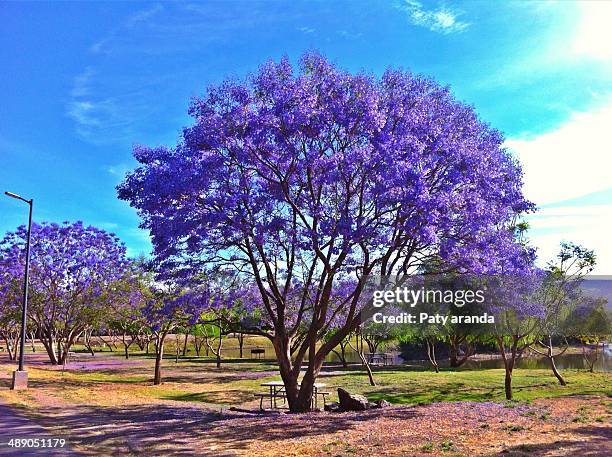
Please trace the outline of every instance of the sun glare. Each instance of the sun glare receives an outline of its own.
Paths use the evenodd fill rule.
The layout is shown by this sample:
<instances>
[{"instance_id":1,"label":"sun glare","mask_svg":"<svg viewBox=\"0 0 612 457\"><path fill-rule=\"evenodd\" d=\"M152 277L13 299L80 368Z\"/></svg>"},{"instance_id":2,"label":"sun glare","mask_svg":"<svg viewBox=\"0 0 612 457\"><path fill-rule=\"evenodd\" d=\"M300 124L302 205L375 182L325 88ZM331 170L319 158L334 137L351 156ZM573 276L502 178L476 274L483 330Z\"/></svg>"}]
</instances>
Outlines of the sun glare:
<instances>
[{"instance_id":1,"label":"sun glare","mask_svg":"<svg viewBox=\"0 0 612 457\"><path fill-rule=\"evenodd\" d=\"M602 60L612 60L612 2L604 1L586 1L580 3L580 18L574 41L574 51L579 55Z\"/></svg>"}]
</instances>

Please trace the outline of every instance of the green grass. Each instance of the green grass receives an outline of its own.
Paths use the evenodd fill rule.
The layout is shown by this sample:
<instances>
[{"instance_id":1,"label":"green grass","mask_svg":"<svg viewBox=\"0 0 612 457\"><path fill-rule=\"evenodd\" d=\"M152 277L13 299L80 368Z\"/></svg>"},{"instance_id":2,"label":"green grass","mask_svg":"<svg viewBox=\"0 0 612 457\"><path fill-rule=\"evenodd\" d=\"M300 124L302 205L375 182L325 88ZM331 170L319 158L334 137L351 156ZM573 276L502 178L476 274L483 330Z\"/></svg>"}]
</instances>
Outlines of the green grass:
<instances>
[{"instance_id":1,"label":"green grass","mask_svg":"<svg viewBox=\"0 0 612 457\"><path fill-rule=\"evenodd\" d=\"M439 372L400 369L394 370L388 369L374 373L377 387L370 387L364 374L353 373L321 378L321 382L344 387L348 390L364 394L370 399L375 400L382 398L397 404L427 404L437 402L470 401L503 401L505 397L503 388L504 376L504 369L461 370L457 371L445 370ZM523 369L516 369L513 376L514 400L523 402L541 398L548 398L569 395L611 395L612 375L604 373L589 373L573 370L565 370L564 374L567 378L568 386L560 386L549 370Z\"/></svg>"},{"instance_id":2,"label":"green grass","mask_svg":"<svg viewBox=\"0 0 612 457\"><path fill-rule=\"evenodd\" d=\"M85 370L72 369L64 372L33 368L30 374L32 385L43 389L54 397L63 398L77 404L99 403L105 404L114 398L125 403L135 401L158 402L167 400L200 403L212 406L238 405L255 401L254 393L263 391L262 382L280 379L275 362L249 359L235 359L223 360L221 369L216 369L213 358L184 357L176 364L170 354L163 362L164 383L160 386L152 386L153 360L140 354L131 356L141 363L137 366L121 366L115 369ZM325 390L332 393L330 400L336 401L336 388L342 387L351 392L364 394L372 401L384 398L392 403L410 405L462 401L504 401L504 369L444 369L439 373L415 367L398 366L375 369L373 374L378 386L370 386L365 372L360 369L336 370L327 374L323 372L318 381L327 385ZM549 369L516 369L513 376L514 402L505 402L506 408L526 403L535 399L576 395L597 395L612 396L612 374L570 370L562 371L569 385L560 386ZM7 380L14 366L2 365ZM586 411L577 411L576 417L581 420ZM115 353L114 360L122 360L120 353ZM539 418L546 421L548 414L544 412Z\"/></svg>"}]
</instances>

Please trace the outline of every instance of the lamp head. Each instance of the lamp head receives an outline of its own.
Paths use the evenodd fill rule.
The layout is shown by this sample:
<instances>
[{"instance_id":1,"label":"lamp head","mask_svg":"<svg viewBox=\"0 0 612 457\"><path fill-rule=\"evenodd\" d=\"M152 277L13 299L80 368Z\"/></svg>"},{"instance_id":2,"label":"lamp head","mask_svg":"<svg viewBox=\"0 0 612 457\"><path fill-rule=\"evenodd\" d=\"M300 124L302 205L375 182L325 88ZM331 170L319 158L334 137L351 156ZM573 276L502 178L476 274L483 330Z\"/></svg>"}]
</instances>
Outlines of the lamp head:
<instances>
[{"instance_id":1,"label":"lamp head","mask_svg":"<svg viewBox=\"0 0 612 457\"><path fill-rule=\"evenodd\" d=\"M30 200L28 200L14 193L7 191L5 191L5 195L6 195L9 197L17 199L23 201L27 203L32 203L32 201Z\"/></svg>"}]
</instances>

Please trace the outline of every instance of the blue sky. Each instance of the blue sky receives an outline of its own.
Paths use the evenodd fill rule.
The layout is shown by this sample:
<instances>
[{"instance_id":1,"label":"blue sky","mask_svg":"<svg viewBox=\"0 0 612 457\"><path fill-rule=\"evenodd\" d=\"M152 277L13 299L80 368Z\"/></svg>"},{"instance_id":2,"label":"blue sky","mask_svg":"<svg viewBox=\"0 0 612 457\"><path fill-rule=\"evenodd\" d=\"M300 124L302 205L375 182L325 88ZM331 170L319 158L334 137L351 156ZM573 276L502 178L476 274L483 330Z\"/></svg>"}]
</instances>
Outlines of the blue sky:
<instances>
[{"instance_id":1,"label":"blue sky","mask_svg":"<svg viewBox=\"0 0 612 457\"><path fill-rule=\"evenodd\" d=\"M607 136L612 123L612 2L473 2L366 1L345 2L71 2L1 2L0 7L0 171L0 187L35 199L35 220L80 220L117 233L126 243L132 256L150 249L148 235L139 229L135 211L116 199L115 186L135 163L131 156L132 144L174 144L181 128L191 122L185 112L191 96L201 94L208 84L221 81L225 76L243 76L265 61L287 55L294 60L304 51L318 49L346 70L380 73L389 66L408 68L450 85L457 97L475 106L482 118L506 134L507 144L525 166L526 194L542 208L531 220L533 239L544 261L551 256L562 239L575 241L597 250L600 260L599 274L612 274L612 243L607 242L612 220L612 142ZM0 200L0 234L24 222L26 205L6 198Z\"/></svg>"}]
</instances>

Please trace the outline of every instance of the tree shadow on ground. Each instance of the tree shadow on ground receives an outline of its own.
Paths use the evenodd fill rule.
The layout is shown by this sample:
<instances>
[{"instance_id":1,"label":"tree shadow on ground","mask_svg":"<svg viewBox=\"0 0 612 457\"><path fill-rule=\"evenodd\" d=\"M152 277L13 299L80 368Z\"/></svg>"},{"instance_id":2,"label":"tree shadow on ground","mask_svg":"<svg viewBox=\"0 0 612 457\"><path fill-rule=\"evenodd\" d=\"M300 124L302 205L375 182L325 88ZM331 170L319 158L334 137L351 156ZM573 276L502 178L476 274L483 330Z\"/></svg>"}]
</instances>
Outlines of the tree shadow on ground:
<instances>
[{"instance_id":1,"label":"tree shadow on ground","mask_svg":"<svg viewBox=\"0 0 612 457\"><path fill-rule=\"evenodd\" d=\"M229 390L224 389L219 391L213 391L209 390L205 392L183 393L167 394L160 396L161 399L188 402L197 402L217 404L241 404L250 401L256 400L256 398L252 392L237 389Z\"/></svg>"},{"instance_id":2,"label":"tree shadow on ground","mask_svg":"<svg viewBox=\"0 0 612 457\"><path fill-rule=\"evenodd\" d=\"M382 399L398 404L424 404L454 401L492 401L498 399L501 389L496 387L484 392L482 388L474 389L466 387L464 383L457 382L445 384L441 386L432 386L426 389L422 388L410 390L402 390L394 386L381 387L367 394L368 398L375 400Z\"/></svg>"},{"instance_id":3,"label":"tree shadow on ground","mask_svg":"<svg viewBox=\"0 0 612 457\"><path fill-rule=\"evenodd\" d=\"M588 436L587 440L576 439L570 440L557 440L551 443L523 444L506 448L496 455L503 457L522 457L538 455L573 455L587 457L607 457L612 455L612 430L608 427L598 427L587 426L576 429L571 429L572 433Z\"/></svg>"},{"instance_id":4,"label":"tree shadow on ground","mask_svg":"<svg viewBox=\"0 0 612 457\"><path fill-rule=\"evenodd\" d=\"M251 442L296 438L333 433L351 428L361 422L375 419L380 416L410 418L417 414L414 410L406 408L391 408L383 410L372 410L359 413L312 413L306 414L252 413L229 411L219 412L186 406L178 407L159 405L120 407L75 407L69 410L61 408L47 408L37 412L36 421L52 429L56 433L69 438L71 444L99 453L135 453L141 455L156 455L163 450L164 455L194 455L205 450L216 456L230 456L247 448Z\"/></svg>"}]
</instances>

